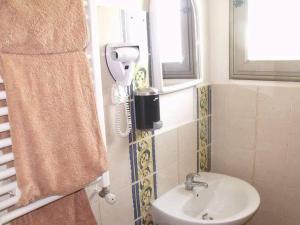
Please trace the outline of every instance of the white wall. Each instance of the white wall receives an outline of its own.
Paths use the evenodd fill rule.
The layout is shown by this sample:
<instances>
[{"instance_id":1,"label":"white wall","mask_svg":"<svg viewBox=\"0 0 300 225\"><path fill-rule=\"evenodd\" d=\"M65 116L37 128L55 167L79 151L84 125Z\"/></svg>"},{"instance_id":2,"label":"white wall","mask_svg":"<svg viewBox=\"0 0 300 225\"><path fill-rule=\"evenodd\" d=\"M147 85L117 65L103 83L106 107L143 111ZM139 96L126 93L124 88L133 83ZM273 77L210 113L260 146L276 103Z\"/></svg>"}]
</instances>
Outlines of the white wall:
<instances>
[{"instance_id":1,"label":"white wall","mask_svg":"<svg viewBox=\"0 0 300 225\"><path fill-rule=\"evenodd\" d=\"M127 9L138 9L147 10L148 8L148 0L96 0L99 6L100 5L115 6L115 7Z\"/></svg>"},{"instance_id":2,"label":"white wall","mask_svg":"<svg viewBox=\"0 0 300 225\"><path fill-rule=\"evenodd\" d=\"M229 0L208 0L209 20L209 51L210 49L209 56L209 81L215 83L224 83L229 81Z\"/></svg>"}]
</instances>

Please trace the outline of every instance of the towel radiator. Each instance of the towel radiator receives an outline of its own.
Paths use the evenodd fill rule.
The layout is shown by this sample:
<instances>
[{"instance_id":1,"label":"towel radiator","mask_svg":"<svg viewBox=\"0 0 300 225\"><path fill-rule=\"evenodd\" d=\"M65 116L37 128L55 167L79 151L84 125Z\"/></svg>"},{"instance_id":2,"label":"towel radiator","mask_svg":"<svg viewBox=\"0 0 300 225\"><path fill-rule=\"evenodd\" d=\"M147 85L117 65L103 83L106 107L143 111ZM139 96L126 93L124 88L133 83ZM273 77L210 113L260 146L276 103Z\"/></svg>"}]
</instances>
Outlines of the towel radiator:
<instances>
[{"instance_id":1,"label":"towel radiator","mask_svg":"<svg viewBox=\"0 0 300 225\"><path fill-rule=\"evenodd\" d=\"M2 181L17 174L14 167L9 168L5 168L5 164L9 163L14 161L14 156L12 152L4 154L0 154L0 166L4 167L0 171L0 225L5 224L21 216L41 207L50 203L63 197L64 196L52 196L32 203L26 206L8 212L7 209L17 203L21 194L18 188L16 181L4 182ZM86 50L87 58L89 59L93 76L95 90L97 110L100 123L101 130L105 130L104 123L104 119L101 115L103 105L102 94L102 83L100 74L96 74L100 69L100 63L98 37L96 24L97 18L97 9L95 0L85 0L84 3L87 12L86 17L90 32L90 43ZM110 183L108 171L91 184L99 182L103 190L98 194L103 197L110 192L108 188ZM7 147L11 147L12 143L11 138L0 139L0 150ZM0 124L0 132L10 131L10 124L7 122ZM8 107L0 107L0 116L8 115ZM0 91L0 100L6 100L6 95L5 91ZM0 83L4 82L0 77ZM105 131L101 133L105 135ZM105 136L103 138L105 141Z\"/></svg>"}]
</instances>

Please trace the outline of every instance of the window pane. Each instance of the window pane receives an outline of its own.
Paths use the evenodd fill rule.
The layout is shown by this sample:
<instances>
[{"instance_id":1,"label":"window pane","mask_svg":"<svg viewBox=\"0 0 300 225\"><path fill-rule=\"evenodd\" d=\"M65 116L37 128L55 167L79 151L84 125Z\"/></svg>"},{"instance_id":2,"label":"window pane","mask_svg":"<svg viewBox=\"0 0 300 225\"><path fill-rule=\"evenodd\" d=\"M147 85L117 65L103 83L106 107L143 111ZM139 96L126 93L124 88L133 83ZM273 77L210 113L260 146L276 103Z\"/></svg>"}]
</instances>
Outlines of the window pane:
<instances>
[{"instance_id":1,"label":"window pane","mask_svg":"<svg viewBox=\"0 0 300 225\"><path fill-rule=\"evenodd\" d=\"M299 30L300 15L299 11L300 7L300 0L248 0L248 21L247 44L248 60L300 60L300 28Z\"/></svg>"},{"instance_id":2,"label":"window pane","mask_svg":"<svg viewBox=\"0 0 300 225\"><path fill-rule=\"evenodd\" d=\"M163 0L160 2L159 15L160 23L159 32L161 35L159 36L160 40L160 47L161 59L162 63L179 63L183 61L182 46L182 41L181 18L181 0Z\"/></svg>"}]
</instances>

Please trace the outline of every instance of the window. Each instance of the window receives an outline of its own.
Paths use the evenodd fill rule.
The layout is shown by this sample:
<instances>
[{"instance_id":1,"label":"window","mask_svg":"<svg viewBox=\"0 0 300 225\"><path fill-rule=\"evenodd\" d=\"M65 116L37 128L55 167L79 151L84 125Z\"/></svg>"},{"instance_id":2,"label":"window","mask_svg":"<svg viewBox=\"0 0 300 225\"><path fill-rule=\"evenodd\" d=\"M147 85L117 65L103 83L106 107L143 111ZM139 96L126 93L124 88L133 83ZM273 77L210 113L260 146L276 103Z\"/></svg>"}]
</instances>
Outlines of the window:
<instances>
[{"instance_id":1,"label":"window","mask_svg":"<svg viewBox=\"0 0 300 225\"><path fill-rule=\"evenodd\" d=\"M230 62L230 78L235 79L277 80L292 81L300 81L300 30L298 29L300 18L299 7L300 9L300 0L231 0L231 32L230 41L231 45Z\"/></svg>"},{"instance_id":2,"label":"window","mask_svg":"<svg viewBox=\"0 0 300 225\"><path fill-rule=\"evenodd\" d=\"M191 0L164 0L160 2L159 12L158 15L160 19L159 36L159 42L161 62L162 62L163 76L166 79L193 79L197 78L194 66L195 51L194 36L194 31L193 10Z\"/></svg>"}]
</instances>

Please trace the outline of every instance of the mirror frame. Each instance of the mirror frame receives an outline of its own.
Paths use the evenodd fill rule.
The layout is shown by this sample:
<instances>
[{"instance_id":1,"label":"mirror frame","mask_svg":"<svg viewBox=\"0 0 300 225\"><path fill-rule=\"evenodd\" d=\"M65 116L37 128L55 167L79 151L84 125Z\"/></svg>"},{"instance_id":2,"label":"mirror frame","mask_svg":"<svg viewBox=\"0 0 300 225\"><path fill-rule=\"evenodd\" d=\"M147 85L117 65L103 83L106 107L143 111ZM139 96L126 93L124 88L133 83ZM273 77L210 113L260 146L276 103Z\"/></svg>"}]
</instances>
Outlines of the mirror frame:
<instances>
[{"instance_id":1,"label":"mirror frame","mask_svg":"<svg viewBox=\"0 0 300 225\"><path fill-rule=\"evenodd\" d=\"M158 89L161 94L173 92L195 86L202 82L202 76L200 66L201 62L200 57L200 29L199 18L198 11L199 13L198 6L196 0L190 0L191 2L194 18L194 27L195 53L194 63L195 65L195 72L197 75L198 79L192 79L189 81L178 84L167 86L164 85L163 70L163 66L161 60L159 44L159 23L160 25L158 14L158 10L156 10L160 7L159 3L163 0L151 0L149 4L149 11L150 39L151 59L151 63L152 69L151 67L152 86Z\"/></svg>"}]
</instances>

